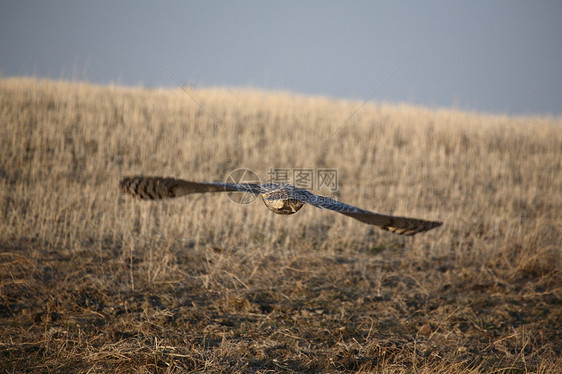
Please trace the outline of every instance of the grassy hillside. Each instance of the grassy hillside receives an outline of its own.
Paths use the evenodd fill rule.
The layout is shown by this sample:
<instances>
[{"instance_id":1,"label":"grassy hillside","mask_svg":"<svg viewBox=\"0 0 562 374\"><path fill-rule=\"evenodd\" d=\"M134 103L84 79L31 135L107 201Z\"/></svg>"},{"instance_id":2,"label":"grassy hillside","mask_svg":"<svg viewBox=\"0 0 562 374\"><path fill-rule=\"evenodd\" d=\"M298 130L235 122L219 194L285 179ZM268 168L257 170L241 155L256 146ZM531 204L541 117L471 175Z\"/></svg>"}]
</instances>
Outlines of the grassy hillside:
<instances>
[{"instance_id":1,"label":"grassy hillside","mask_svg":"<svg viewBox=\"0 0 562 374\"><path fill-rule=\"evenodd\" d=\"M434 111L405 105L367 104L350 118L362 103L247 90L197 89L191 91L204 110L182 90L157 90L36 80L2 78L0 86L0 371L147 372L323 372L451 373L460 372L562 372L562 118L493 116L449 110ZM117 186L121 176L139 174L171 176L197 181L223 181L235 168L251 168L264 182L271 168L336 168L339 200L374 211L444 221L444 226L408 240L340 215L307 206L293 216L273 215L259 200L249 205L234 204L226 195L194 196L162 202L135 201L119 193Z\"/></svg>"}]
</instances>

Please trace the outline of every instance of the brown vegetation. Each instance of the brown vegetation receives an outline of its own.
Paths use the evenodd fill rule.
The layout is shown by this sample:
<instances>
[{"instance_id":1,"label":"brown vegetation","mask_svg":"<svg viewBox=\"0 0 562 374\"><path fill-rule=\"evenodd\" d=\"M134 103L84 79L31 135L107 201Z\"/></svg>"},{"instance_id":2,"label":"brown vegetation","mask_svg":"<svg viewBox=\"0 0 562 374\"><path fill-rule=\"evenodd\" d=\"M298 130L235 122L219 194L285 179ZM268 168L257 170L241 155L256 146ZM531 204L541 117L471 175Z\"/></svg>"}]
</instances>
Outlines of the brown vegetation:
<instances>
[{"instance_id":1,"label":"brown vegetation","mask_svg":"<svg viewBox=\"0 0 562 374\"><path fill-rule=\"evenodd\" d=\"M192 372L381 372L385 373L562 372L562 276L561 272L562 214L562 118L493 116L449 110L434 111L408 106L368 104L340 128L361 103L246 90L194 90L194 95L219 122L215 121L181 90L156 90L25 79L0 79L0 372ZM238 206L225 195L193 196L162 202L135 201L119 193L118 182L123 175L152 174L201 181L224 181L229 172L241 167L252 169L265 179L269 168L337 168L340 200L377 212L445 221L444 226L403 242L402 238L340 215L308 207L289 217L273 215L259 202Z\"/></svg>"}]
</instances>

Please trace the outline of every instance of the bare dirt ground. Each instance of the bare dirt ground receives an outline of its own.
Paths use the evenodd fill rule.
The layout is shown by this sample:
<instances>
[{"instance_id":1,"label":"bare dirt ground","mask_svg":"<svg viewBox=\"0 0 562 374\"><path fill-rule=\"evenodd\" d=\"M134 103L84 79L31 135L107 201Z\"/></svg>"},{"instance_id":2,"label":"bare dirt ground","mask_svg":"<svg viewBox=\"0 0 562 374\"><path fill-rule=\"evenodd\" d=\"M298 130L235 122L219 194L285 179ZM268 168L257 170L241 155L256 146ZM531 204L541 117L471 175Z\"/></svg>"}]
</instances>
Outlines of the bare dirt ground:
<instances>
[{"instance_id":1,"label":"bare dirt ground","mask_svg":"<svg viewBox=\"0 0 562 374\"><path fill-rule=\"evenodd\" d=\"M21 78L0 81L0 372L221 372L544 373L562 372L562 122L561 118L495 116L449 110L434 111L407 106L368 104L340 128L361 103L246 90L193 90L196 97L219 122L215 122L182 91L98 86ZM336 168L338 173L338 199L373 211L445 221L442 227L406 240L354 220L308 206L291 217L275 216L260 201L238 206L223 195L195 196L163 202L139 202L119 193L117 186L121 176L139 174L172 176L199 181L222 181L237 167L246 167L265 177L270 168Z\"/></svg>"}]
</instances>

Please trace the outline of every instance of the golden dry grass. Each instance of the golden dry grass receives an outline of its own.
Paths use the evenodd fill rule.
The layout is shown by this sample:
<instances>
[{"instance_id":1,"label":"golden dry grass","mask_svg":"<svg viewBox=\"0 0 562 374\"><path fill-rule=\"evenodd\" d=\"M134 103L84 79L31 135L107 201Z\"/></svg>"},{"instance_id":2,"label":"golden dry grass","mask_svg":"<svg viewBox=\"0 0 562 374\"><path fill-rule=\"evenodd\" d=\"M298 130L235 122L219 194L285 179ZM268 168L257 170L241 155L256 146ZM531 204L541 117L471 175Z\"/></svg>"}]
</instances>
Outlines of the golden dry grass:
<instances>
[{"instance_id":1,"label":"golden dry grass","mask_svg":"<svg viewBox=\"0 0 562 374\"><path fill-rule=\"evenodd\" d=\"M374 372L393 373L562 372L562 277L560 264L562 236L562 118L494 116L448 110L433 111L405 105L366 105L324 145L327 140L361 103L246 90L194 89L194 96L221 122L217 124L181 90L155 90L28 79L2 79L0 85L0 370L4 372L197 372ZM190 197L166 202L138 202L120 194L116 186L121 176L135 174L173 176L198 181L223 181L233 169L250 168L264 178L270 168L337 168L340 200L374 211L444 221L443 227L407 240L339 215L308 207L292 217L276 216L258 202L243 207L220 195Z\"/></svg>"}]
</instances>

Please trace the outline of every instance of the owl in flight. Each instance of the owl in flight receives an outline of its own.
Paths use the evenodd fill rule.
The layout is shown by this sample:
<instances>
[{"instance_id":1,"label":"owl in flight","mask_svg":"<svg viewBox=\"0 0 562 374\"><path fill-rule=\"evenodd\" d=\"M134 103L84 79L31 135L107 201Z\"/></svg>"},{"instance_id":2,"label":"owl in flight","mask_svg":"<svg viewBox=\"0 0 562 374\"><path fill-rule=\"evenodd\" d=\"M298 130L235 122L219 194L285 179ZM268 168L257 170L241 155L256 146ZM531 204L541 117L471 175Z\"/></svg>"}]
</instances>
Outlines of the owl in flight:
<instances>
[{"instance_id":1,"label":"owl in flight","mask_svg":"<svg viewBox=\"0 0 562 374\"><path fill-rule=\"evenodd\" d=\"M400 235L413 235L441 226L443 222L430 221L375 213L342 203L331 198L313 194L306 190L287 184L218 183L204 183L192 182L179 179L158 177L133 176L122 179L120 183L120 190L138 199L150 200L171 198L178 197L194 193L219 192L242 192L260 196L267 207L276 214L290 215L295 213L305 204L309 204L318 208L331 210L356 219L360 221Z\"/></svg>"}]
</instances>

